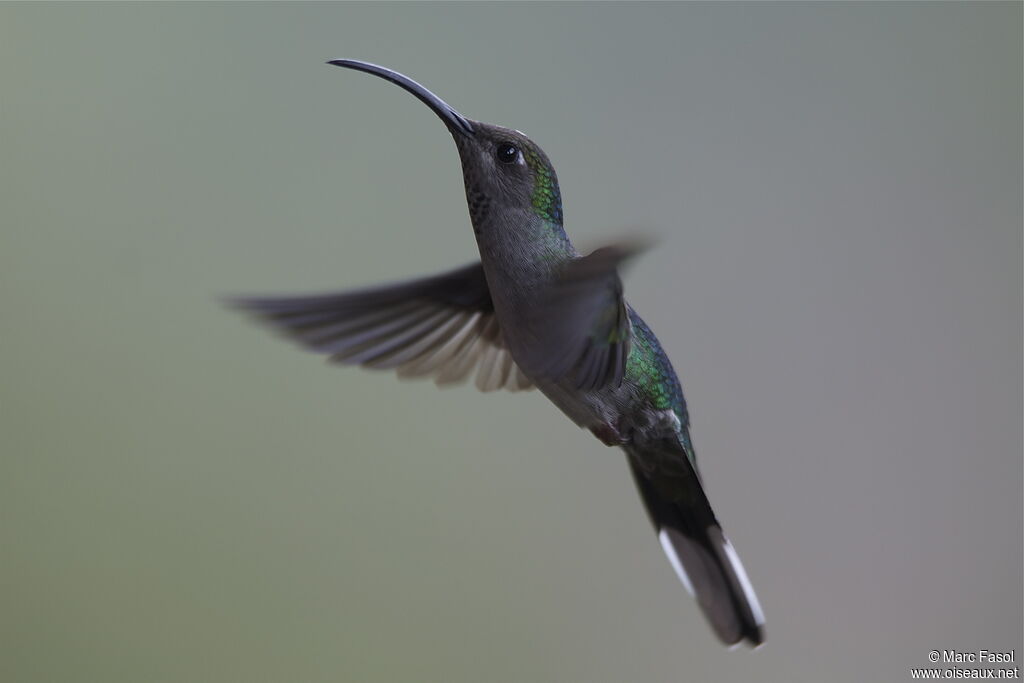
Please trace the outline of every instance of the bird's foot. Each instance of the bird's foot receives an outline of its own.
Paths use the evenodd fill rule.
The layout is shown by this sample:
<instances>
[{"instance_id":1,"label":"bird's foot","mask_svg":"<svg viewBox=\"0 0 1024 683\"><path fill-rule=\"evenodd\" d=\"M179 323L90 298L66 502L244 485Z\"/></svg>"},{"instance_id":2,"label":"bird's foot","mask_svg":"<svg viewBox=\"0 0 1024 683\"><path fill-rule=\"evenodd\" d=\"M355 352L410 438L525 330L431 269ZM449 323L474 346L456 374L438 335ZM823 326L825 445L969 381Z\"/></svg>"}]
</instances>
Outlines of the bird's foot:
<instances>
[{"instance_id":1,"label":"bird's foot","mask_svg":"<svg viewBox=\"0 0 1024 683\"><path fill-rule=\"evenodd\" d=\"M621 433L617 425L606 423L601 424L589 428L592 433L607 446L620 446L627 443L628 439Z\"/></svg>"}]
</instances>

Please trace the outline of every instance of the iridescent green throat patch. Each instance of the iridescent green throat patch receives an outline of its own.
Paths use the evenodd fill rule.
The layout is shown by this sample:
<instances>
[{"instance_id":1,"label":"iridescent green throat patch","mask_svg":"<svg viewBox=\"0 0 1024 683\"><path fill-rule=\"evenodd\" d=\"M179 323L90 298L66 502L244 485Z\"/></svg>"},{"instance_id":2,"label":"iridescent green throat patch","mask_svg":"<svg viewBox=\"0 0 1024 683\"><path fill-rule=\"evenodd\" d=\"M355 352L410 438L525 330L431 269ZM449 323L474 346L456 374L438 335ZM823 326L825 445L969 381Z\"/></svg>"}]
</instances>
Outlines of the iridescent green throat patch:
<instances>
[{"instance_id":1,"label":"iridescent green throat patch","mask_svg":"<svg viewBox=\"0 0 1024 683\"><path fill-rule=\"evenodd\" d=\"M527 164L534 173L535 179L534 190L532 196L532 205L538 216L558 225L562 225L562 208L560 192L555 174L546 161L537 151L528 145L523 151Z\"/></svg>"}]
</instances>

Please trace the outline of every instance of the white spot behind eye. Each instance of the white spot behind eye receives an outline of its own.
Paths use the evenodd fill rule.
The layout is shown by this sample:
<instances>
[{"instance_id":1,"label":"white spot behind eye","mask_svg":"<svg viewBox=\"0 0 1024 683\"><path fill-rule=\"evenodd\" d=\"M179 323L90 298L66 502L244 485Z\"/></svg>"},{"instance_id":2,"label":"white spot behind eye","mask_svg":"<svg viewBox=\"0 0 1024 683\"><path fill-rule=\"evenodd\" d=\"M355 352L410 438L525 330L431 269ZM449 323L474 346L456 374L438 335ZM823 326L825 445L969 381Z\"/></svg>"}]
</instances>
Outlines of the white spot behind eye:
<instances>
[{"instance_id":1,"label":"white spot behind eye","mask_svg":"<svg viewBox=\"0 0 1024 683\"><path fill-rule=\"evenodd\" d=\"M517 145L518 156L517 157L516 163L520 165L526 165L525 159L520 146ZM528 137L521 131L517 129L513 131L524 138Z\"/></svg>"}]
</instances>

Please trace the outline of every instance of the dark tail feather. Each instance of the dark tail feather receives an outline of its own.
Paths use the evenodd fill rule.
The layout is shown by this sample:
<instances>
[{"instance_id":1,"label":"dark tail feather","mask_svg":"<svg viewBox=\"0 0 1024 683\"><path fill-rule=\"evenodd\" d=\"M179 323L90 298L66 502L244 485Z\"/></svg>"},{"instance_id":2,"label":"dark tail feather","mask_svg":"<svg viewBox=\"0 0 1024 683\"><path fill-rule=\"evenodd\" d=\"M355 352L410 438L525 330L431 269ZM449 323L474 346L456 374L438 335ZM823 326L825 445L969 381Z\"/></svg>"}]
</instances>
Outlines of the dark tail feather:
<instances>
[{"instance_id":1,"label":"dark tail feather","mask_svg":"<svg viewBox=\"0 0 1024 683\"><path fill-rule=\"evenodd\" d=\"M661 467L649 474L637 463L655 459L664 464L664 453L652 454L634 448L628 449L630 466L640 493L665 553L683 584L694 596L716 634L725 643L730 645L745 641L754 648L764 642L763 617L759 603L736 552L724 535L704 492L695 470L686 455L674 459L673 472L666 474Z\"/></svg>"}]
</instances>

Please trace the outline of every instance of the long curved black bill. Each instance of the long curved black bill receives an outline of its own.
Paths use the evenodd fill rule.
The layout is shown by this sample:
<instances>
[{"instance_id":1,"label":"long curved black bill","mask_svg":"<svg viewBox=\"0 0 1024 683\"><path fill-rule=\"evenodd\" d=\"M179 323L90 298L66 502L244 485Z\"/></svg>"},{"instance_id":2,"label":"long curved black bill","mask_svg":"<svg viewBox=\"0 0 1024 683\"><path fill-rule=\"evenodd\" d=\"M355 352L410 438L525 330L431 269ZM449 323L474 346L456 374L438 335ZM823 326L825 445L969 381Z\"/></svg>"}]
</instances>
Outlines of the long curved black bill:
<instances>
[{"instance_id":1,"label":"long curved black bill","mask_svg":"<svg viewBox=\"0 0 1024 683\"><path fill-rule=\"evenodd\" d=\"M328 61L329 64L361 71L375 75L391 82L411 93L437 114L451 131L470 136L474 135L475 131L473 125L453 108L423 86L402 74L378 65L356 60L340 59Z\"/></svg>"}]
</instances>

